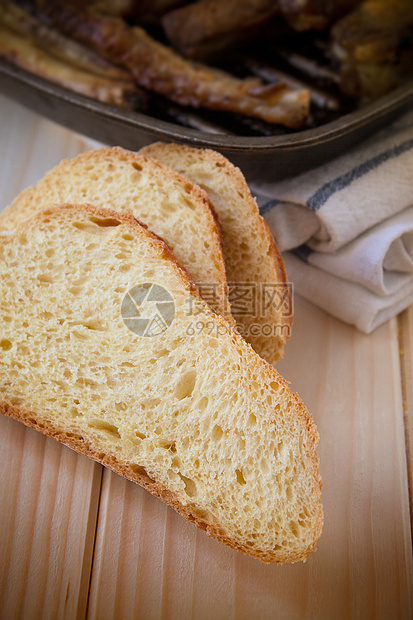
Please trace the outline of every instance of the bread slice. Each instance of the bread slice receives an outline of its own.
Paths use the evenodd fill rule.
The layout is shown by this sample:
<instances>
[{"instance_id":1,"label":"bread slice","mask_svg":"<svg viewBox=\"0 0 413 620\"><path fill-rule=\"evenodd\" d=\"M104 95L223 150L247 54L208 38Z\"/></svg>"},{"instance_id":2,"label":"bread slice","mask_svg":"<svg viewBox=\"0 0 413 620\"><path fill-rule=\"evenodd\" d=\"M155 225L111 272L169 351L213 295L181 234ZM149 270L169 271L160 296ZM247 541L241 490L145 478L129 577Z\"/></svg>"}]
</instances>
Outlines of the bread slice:
<instances>
[{"instance_id":1,"label":"bread slice","mask_svg":"<svg viewBox=\"0 0 413 620\"><path fill-rule=\"evenodd\" d=\"M261 359L228 322L211 310L164 243L128 214L86 206L62 206L46 210L19 224L12 232L0 233L0 411L58 440L145 487L216 539L264 562L287 563L305 559L314 550L323 526L318 461L315 450L318 439L317 429L302 402L273 367ZM139 320L147 322L158 313L165 318L162 330L141 332ZM192 300L194 314L188 313L188 298Z\"/></svg>"},{"instance_id":2,"label":"bread slice","mask_svg":"<svg viewBox=\"0 0 413 620\"><path fill-rule=\"evenodd\" d=\"M129 211L158 235L164 239L178 259L205 294L214 310L232 320L228 300L228 293L218 220L206 193L191 182L160 163L119 147L98 149L62 162L44 176L35 187L30 187L21 193L0 215L0 229L9 230L15 227L17 223L31 216L36 209L40 210L56 204L69 202L76 203L88 202L100 206Z\"/></svg>"},{"instance_id":3,"label":"bread slice","mask_svg":"<svg viewBox=\"0 0 413 620\"><path fill-rule=\"evenodd\" d=\"M270 231L262 217L240 170L219 153L206 149L196 149L185 145L156 143L143 148L140 152L169 166L195 183L206 191L218 215L222 228L223 246L227 277L229 283L231 310L240 332L259 354L270 363L275 363L282 357L285 344L291 333L293 314L292 300L283 261Z\"/></svg>"}]
</instances>

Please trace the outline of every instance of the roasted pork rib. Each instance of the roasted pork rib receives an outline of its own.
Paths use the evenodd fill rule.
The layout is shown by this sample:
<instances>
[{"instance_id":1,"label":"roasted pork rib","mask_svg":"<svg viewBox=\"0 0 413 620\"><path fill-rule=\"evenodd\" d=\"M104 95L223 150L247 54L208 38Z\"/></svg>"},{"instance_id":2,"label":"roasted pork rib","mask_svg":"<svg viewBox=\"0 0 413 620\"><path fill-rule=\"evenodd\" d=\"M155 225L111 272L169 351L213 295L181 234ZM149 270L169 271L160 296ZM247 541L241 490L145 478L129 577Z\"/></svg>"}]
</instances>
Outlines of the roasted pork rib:
<instances>
[{"instance_id":1,"label":"roasted pork rib","mask_svg":"<svg viewBox=\"0 0 413 620\"><path fill-rule=\"evenodd\" d=\"M354 8L361 0L279 0L280 9L283 15L290 24L295 30L302 31L313 29L320 30L326 29L332 22Z\"/></svg>"},{"instance_id":2,"label":"roasted pork rib","mask_svg":"<svg viewBox=\"0 0 413 620\"><path fill-rule=\"evenodd\" d=\"M285 84L276 84L266 85L256 78L240 79L218 70L186 60L164 45L153 39L141 27L129 27L123 20L107 17L87 7L83 10L77 2L59 2L55 0L38 0L31 3L51 24L68 36L72 37L130 71L138 85L162 95L180 104L196 108L204 107L216 110L223 110L258 118L270 123L281 124L293 128L299 128L306 119L309 109L309 95L307 90L293 90Z\"/></svg>"},{"instance_id":3,"label":"roasted pork rib","mask_svg":"<svg viewBox=\"0 0 413 620\"><path fill-rule=\"evenodd\" d=\"M6 58L25 70L72 90L103 102L124 107L135 107L143 104L144 94L138 90L130 74L126 71L110 63L89 49L49 28L7 0L0 0L0 57Z\"/></svg>"},{"instance_id":4,"label":"roasted pork rib","mask_svg":"<svg viewBox=\"0 0 413 620\"><path fill-rule=\"evenodd\" d=\"M224 2L220 0L198 0L198 1L168 13L164 16L162 23L168 39L173 47L189 57L199 57L234 45L247 39L272 17L279 12L278 0L228 0Z\"/></svg>"},{"instance_id":5,"label":"roasted pork rib","mask_svg":"<svg viewBox=\"0 0 413 620\"><path fill-rule=\"evenodd\" d=\"M360 6L335 24L331 34L331 47L332 53L340 67L341 75L341 89L348 95L361 98L365 101L370 101L388 92L413 75L413 0L364 0Z\"/></svg>"}]
</instances>

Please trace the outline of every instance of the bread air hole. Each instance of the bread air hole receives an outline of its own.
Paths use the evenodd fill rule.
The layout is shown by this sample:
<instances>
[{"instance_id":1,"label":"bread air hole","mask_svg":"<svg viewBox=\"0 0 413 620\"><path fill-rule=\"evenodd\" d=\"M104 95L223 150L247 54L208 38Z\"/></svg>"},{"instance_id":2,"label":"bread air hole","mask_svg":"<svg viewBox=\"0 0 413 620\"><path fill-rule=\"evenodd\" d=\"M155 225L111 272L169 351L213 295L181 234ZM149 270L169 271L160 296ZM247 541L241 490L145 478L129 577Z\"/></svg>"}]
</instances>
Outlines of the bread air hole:
<instances>
[{"instance_id":1,"label":"bread air hole","mask_svg":"<svg viewBox=\"0 0 413 620\"><path fill-rule=\"evenodd\" d=\"M209 401L208 397L205 396L201 398L198 403L198 408L200 411L204 411L207 408Z\"/></svg>"},{"instance_id":2,"label":"bread air hole","mask_svg":"<svg viewBox=\"0 0 413 620\"><path fill-rule=\"evenodd\" d=\"M219 425L215 425L212 430L211 437L211 438L214 442L218 442L222 439L223 435L223 431L221 427Z\"/></svg>"},{"instance_id":3,"label":"bread air hole","mask_svg":"<svg viewBox=\"0 0 413 620\"><path fill-rule=\"evenodd\" d=\"M245 485L246 483L246 482L242 473L241 470L237 470L239 469L235 470L237 481L240 485Z\"/></svg>"},{"instance_id":4,"label":"bread air hole","mask_svg":"<svg viewBox=\"0 0 413 620\"><path fill-rule=\"evenodd\" d=\"M79 296L84 293L84 287L78 286L73 286L68 289L68 292L74 296Z\"/></svg>"},{"instance_id":5,"label":"bread air hole","mask_svg":"<svg viewBox=\"0 0 413 620\"><path fill-rule=\"evenodd\" d=\"M169 351L167 348L163 347L163 348L156 350L153 354L155 359L159 359L168 355L169 355Z\"/></svg>"},{"instance_id":6,"label":"bread air hole","mask_svg":"<svg viewBox=\"0 0 413 620\"><path fill-rule=\"evenodd\" d=\"M80 340L87 340L87 336L84 334L75 330L72 330L71 335L75 338L79 339Z\"/></svg>"},{"instance_id":7,"label":"bread air hole","mask_svg":"<svg viewBox=\"0 0 413 620\"><path fill-rule=\"evenodd\" d=\"M2 339L0 342L0 348L6 351L10 350L12 347L12 343L7 339Z\"/></svg>"},{"instance_id":8,"label":"bread air hole","mask_svg":"<svg viewBox=\"0 0 413 620\"><path fill-rule=\"evenodd\" d=\"M143 466L135 464L131 464L130 467L132 471L140 476L145 478L146 480L150 482L154 482L153 480L148 474L146 470Z\"/></svg>"},{"instance_id":9,"label":"bread air hole","mask_svg":"<svg viewBox=\"0 0 413 620\"><path fill-rule=\"evenodd\" d=\"M298 525L295 521L291 521L290 524L290 530L294 537L298 538L299 535L298 528L299 530Z\"/></svg>"},{"instance_id":10,"label":"bread air hole","mask_svg":"<svg viewBox=\"0 0 413 620\"><path fill-rule=\"evenodd\" d=\"M262 457L260 461L260 466L261 472L265 475L269 474L270 472L270 468L267 460L263 457Z\"/></svg>"},{"instance_id":11,"label":"bread air hole","mask_svg":"<svg viewBox=\"0 0 413 620\"><path fill-rule=\"evenodd\" d=\"M178 381L175 388L175 396L179 401L187 397L191 396L195 386L197 375L196 369L192 369L184 373Z\"/></svg>"},{"instance_id":12,"label":"bread air hole","mask_svg":"<svg viewBox=\"0 0 413 620\"><path fill-rule=\"evenodd\" d=\"M104 234L112 228L120 225L122 223L120 221L113 218L101 218L93 217L89 219L90 223L82 222L74 222L73 227L80 231L90 233L96 235L100 235Z\"/></svg>"},{"instance_id":13,"label":"bread air hole","mask_svg":"<svg viewBox=\"0 0 413 620\"><path fill-rule=\"evenodd\" d=\"M90 330L95 331L104 331L107 329L106 328L102 322L97 319L91 319L87 321L78 321L77 324L85 327Z\"/></svg>"},{"instance_id":14,"label":"bread air hole","mask_svg":"<svg viewBox=\"0 0 413 620\"><path fill-rule=\"evenodd\" d=\"M195 497L197 494L197 490L196 483L191 479L186 477L180 473L178 471L178 474L181 479L184 483L185 487L185 492L188 496L189 497Z\"/></svg>"},{"instance_id":15,"label":"bread air hole","mask_svg":"<svg viewBox=\"0 0 413 620\"><path fill-rule=\"evenodd\" d=\"M250 426L254 426L257 422L256 416L252 413L251 413L248 419L248 422Z\"/></svg>"},{"instance_id":16,"label":"bread air hole","mask_svg":"<svg viewBox=\"0 0 413 620\"><path fill-rule=\"evenodd\" d=\"M159 442L160 447L166 450L168 450L172 453L175 453L176 451L176 445L174 441L167 440L161 439Z\"/></svg>"},{"instance_id":17,"label":"bread air hole","mask_svg":"<svg viewBox=\"0 0 413 620\"><path fill-rule=\"evenodd\" d=\"M124 263L120 265L119 271L122 273L126 273L131 270L132 266L131 265L127 263Z\"/></svg>"},{"instance_id":18,"label":"bread air hole","mask_svg":"<svg viewBox=\"0 0 413 620\"><path fill-rule=\"evenodd\" d=\"M181 459L177 455L173 457L171 464L173 468L178 469L181 467Z\"/></svg>"},{"instance_id":19,"label":"bread air hole","mask_svg":"<svg viewBox=\"0 0 413 620\"><path fill-rule=\"evenodd\" d=\"M169 201L164 200L161 204L157 203L161 213L165 215L167 215L177 210L177 205L170 201Z\"/></svg>"},{"instance_id":20,"label":"bread air hole","mask_svg":"<svg viewBox=\"0 0 413 620\"><path fill-rule=\"evenodd\" d=\"M41 282L50 284L54 282L53 278L44 274L37 276L37 279Z\"/></svg>"},{"instance_id":21,"label":"bread air hole","mask_svg":"<svg viewBox=\"0 0 413 620\"><path fill-rule=\"evenodd\" d=\"M103 421L97 420L93 420L88 423L89 426L105 432L109 434L112 438L120 439L121 437L119 433L119 429L116 426Z\"/></svg>"},{"instance_id":22,"label":"bread air hole","mask_svg":"<svg viewBox=\"0 0 413 620\"><path fill-rule=\"evenodd\" d=\"M95 224L100 227L106 228L107 227L116 227L120 225L121 223L118 219L112 218L101 218L93 216L88 219Z\"/></svg>"},{"instance_id":23,"label":"bread air hole","mask_svg":"<svg viewBox=\"0 0 413 620\"><path fill-rule=\"evenodd\" d=\"M203 509L196 507L192 507L192 512L195 517L204 521L209 522L212 520L211 514L207 511Z\"/></svg>"}]
</instances>

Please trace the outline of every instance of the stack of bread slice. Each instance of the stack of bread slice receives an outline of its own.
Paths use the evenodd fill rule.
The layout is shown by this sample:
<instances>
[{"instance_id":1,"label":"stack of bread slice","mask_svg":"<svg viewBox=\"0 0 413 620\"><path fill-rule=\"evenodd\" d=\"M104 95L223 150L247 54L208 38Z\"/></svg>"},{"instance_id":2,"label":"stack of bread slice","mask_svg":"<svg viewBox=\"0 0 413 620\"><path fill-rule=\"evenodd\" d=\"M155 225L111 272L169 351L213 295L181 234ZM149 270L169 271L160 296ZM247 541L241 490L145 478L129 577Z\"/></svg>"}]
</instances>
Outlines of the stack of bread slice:
<instances>
[{"instance_id":1,"label":"stack of bread slice","mask_svg":"<svg viewBox=\"0 0 413 620\"><path fill-rule=\"evenodd\" d=\"M0 216L0 228L9 230L37 210L56 204L71 202L86 203L130 212L166 242L178 260L187 270L210 305L228 320L237 322L238 330L260 355L272 364L282 357L285 343L290 336L292 320L292 302L283 262L269 229L260 215L242 173L223 156L211 150L189 148L183 145L156 143L144 149L138 154L117 147L99 149L62 162L52 170L34 187L30 187L19 195ZM232 300L231 309L229 303L229 294Z\"/></svg>"},{"instance_id":2,"label":"stack of bread slice","mask_svg":"<svg viewBox=\"0 0 413 620\"><path fill-rule=\"evenodd\" d=\"M135 154L119 148L102 148L61 163L34 186L21 193L0 217L0 411L52 436L140 484L218 540L265 562L287 563L306 559L315 548L322 529L321 485L316 450L319 435L306 407L270 363L280 358L291 328L291 300L282 260L239 171L222 156L209 151L157 144ZM241 285L255 296L248 313L231 312L231 291ZM273 325L270 335L249 328L253 325Z\"/></svg>"}]
</instances>

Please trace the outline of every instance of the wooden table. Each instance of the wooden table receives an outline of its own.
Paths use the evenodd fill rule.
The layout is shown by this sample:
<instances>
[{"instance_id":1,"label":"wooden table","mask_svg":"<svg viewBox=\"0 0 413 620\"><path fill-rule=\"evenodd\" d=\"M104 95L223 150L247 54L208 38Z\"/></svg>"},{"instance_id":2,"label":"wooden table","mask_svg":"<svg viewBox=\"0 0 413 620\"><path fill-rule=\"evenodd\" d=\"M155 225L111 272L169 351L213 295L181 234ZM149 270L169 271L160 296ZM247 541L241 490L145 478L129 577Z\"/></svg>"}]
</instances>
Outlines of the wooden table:
<instances>
[{"instance_id":1,"label":"wooden table","mask_svg":"<svg viewBox=\"0 0 413 620\"><path fill-rule=\"evenodd\" d=\"M283 567L264 565L227 548L207 536L147 492L88 459L8 418L0 418L0 615L1 619L74 618L126 620L130 619L223 620L380 618L384 620L413 617L412 592L413 575L408 476L412 482L413 430L413 308L387 323L368 336L337 320L295 295L295 320L293 334L279 369L309 407L319 428L325 526L317 551L307 562ZM82 138L33 114L6 99L0 97L0 206L4 206L22 189L37 180L64 157L70 157L91 147Z\"/></svg>"}]
</instances>

